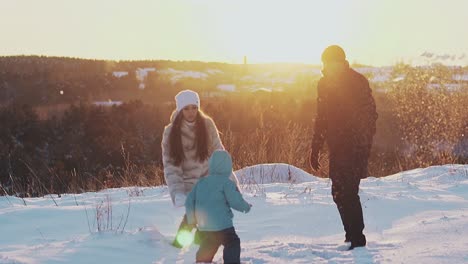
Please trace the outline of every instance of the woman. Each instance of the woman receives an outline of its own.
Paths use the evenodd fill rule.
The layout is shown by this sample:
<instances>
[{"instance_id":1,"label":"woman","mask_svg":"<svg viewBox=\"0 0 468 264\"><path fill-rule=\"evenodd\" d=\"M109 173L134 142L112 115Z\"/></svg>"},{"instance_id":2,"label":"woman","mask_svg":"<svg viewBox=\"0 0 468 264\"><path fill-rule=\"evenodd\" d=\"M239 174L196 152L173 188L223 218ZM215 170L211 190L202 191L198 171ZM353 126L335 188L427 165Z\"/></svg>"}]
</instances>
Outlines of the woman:
<instances>
[{"instance_id":1,"label":"woman","mask_svg":"<svg viewBox=\"0 0 468 264\"><path fill-rule=\"evenodd\" d=\"M187 195L200 177L208 176L208 159L214 151L219 149L224 150L224 147L221 142L218 131L212 119L203 113L200 109L200 99L196 92L189 90L184 90L177 94L175 98L176 102L176 109L172 114L170 124L165 127L162 142L162 154L163 158L164 174L174 206L179 207L184 206ZM191 230L192 228L187 225L186 215L184 217L177 233L184 229ZM183 246L177 241L177 236L172 244L178 248ZM237 185L237 180L233 174L231 178Z\"/></svg>"}]
</instances>

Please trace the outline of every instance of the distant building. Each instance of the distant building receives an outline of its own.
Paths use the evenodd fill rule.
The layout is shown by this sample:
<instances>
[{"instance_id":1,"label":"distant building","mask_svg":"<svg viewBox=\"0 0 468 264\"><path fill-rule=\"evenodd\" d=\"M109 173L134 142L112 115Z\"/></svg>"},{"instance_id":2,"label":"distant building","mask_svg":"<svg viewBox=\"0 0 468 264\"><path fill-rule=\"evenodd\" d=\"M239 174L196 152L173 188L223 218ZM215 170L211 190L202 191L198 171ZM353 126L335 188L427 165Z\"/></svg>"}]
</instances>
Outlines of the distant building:
<instances>
[{"instance_id":1,"label":"distant building","mask_svg":"<svg viewBox=\"0 0 468 264\"><path fill-rule=\"evenodd\" d=\"M157 70L154 68L139 68L135 71L137 80L140 80L138 81L142 82L147 78L148 74L148 72L154 72Z\"/></svg>"},{"instance_id":2,"label":"distant building","mask_svg":"<svg viewBox=\"0 0 468 264\"><path fill-rule=\"evenodd\" d=\"M258 87L256 88L251 88L250 92L251 91L253 93L267 93L278 92L282 92L283 90L282 88L266 87Z\"/></svg>"},{"instance_id":3,"label":"distant building","mask_svg":"<svg viewBox=\"0 0 468 264\"><path fill-rule=\"evenodd\" d=\"M97 101L93 102L93 105L100 106L104 106L108 107L116 105L117 106L121 105L124 103L121 101L115 101L109 100L107 101Z\"/></svg>"},{"instance_id":4,"label":"distant building","mask_svg":"<svg viewBox=\"0 0 468 264\"><path fill-rule=\"evenodd\" d=\"M452 80L460 82L467 82L468 84L468 73L464 73L466 74L456 74L452 75Z\"/></svg>"},{"instance_id":5,"label":"distant building","mask_svg":"<svg viewBox=\"0 0 468 264\"><path fill-rule=\"evenodd\" d=\"M462 84L454 83L443 84L435 83L430 83L427 85L427 89L435 90L439 89L443 88L442 87L448 91L454 92L457 91L461 90L463 87L463 85Z\"/></svg>"},{"instance_id":6,"label":"distant building","mask_svg":"<svg viewBox=\"0 0 468 264\"><path fill-rule=\"evenodd\" d=\"M139 82L140 82L138 88L142 90L145 89L145 81L147 77L149 72L154 72L157 70L154 68L138 68L135 73L136 73L136 77Z\"/></svg>"},{"instance_id":7,"label":"distant building","mask_svg":"<svg viewBox=\"0 0 468 264\"><path fill-rule=\"evenodd\" d=\"M236 90L236 85L232 84L218 84L216 88L221 91L230 92L235 92Z\"/></svg>"},{"instance_id":8,"label":"distant building","mask_svg":"<svg viewBox=\"0 0 468 264\"><path fill-rule=\"evenodd\" d=\"M119 78L123 77L128 75L128 72L126 71L115 71L114 73L113 71L113 76Z\"/></svg>"},{"instance_id":9,"label":"distant building","mask_svg":"<svg viewBox=\"0 0 468 264\"><path fill-rule=\"evenodd\" d=\"M183 71L177 70L170 68L166 69L157 71L160 74L169 76L172 83L174 84L178 82L180 80L186 78L201 79L205 79L209 77L209 74L213 74L220 73L221 71L210 69L209 68L208 73L197 71Z\"/></svg>"}]
</instances>

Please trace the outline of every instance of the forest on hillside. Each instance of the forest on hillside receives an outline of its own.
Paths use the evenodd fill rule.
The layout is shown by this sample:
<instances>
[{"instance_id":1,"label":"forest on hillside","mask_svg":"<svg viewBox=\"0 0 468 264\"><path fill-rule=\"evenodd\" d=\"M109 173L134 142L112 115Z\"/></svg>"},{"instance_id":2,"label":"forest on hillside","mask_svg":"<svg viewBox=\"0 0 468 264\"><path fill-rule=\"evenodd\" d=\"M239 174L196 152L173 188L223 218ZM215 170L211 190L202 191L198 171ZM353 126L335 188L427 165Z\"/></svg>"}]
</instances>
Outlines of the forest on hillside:
<instances>
[{"instance_id":1,"label":"forest on hillside","mask_svg":"<svg viewBox=\"0 0 468 264\"><path fill-rule=\"evenodd\" d=\"M217 63L160 61L102 61L51 57L20 56L16 57L0 57L0 125L0 193L22 196L40 196L49 193L81 192L111 187L138 185L158 185L164 183L160 147L162 132L175 106L173 98L176 93L184 89L197 90L201 95L201 109L215 120L226 148L233 156L235 169L260 163L281 162L288 163L309 171L308 160L315 113L316 84L320 76L320 68L308 65L237 65ZM385 80L377 82L376 71L370 70L364 74L370 79L379 116L370 163L370 175L383 176L408 169L438 164L468 163L468 80L464 79L468 69L438 65L419 67L400 64L392 66ZM96 105L95 101L120 101L122 103L110 106ZM135 71L146 68L155 68L142 79ZM219 84L237 88L233 91L219 90ZM128 72L123 76L116 76L115 72ZM328 177L324 170L319 172L321 177Z\"/></svg>"}]
</instances>

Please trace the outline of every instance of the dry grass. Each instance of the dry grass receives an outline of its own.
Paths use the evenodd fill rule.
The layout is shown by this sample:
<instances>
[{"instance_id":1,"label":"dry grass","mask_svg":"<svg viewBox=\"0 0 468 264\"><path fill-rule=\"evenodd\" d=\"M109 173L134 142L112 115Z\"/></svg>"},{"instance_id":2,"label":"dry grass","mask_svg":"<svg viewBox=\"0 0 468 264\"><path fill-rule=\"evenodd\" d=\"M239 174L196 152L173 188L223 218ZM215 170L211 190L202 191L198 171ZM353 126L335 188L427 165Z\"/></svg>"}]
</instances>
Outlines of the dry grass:
<instances>
[{"instance_id":1,"label":"dry grass","mask_svg":"<svg viewBox=\"0 0 468 264\"><path fill-rule=\"evenodd\" d=\"M93 228L91 228L89 221L87 210L85 209L86 214L88 221L88 227L90 231L95 230L99 233L104 232L110 232L123 233L127 224L130 213L131 204L129 199L127 211L120 216L118 223L114 223L113 206L112 201L109 195L105 195L104 199L100 201L95 205L94 212L95 213L94 218Z\"/></svg>"}]
</instances>

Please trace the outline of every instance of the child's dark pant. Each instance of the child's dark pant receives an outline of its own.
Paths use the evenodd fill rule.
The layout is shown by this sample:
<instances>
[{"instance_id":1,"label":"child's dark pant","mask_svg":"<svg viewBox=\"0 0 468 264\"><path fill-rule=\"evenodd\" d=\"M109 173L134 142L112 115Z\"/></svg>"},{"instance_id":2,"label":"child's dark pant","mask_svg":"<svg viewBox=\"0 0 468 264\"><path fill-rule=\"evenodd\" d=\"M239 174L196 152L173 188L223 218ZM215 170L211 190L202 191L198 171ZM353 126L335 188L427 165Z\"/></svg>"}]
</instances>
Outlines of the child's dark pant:
<instances>
[{"instance_id":1,"label":"child's dark pant","mask_svg":"<svg viewBox=\"0 0 468 264\"><path fill-rule=\"evenodd\" d=\"M224 263L240 263L240 240L235 231L234 226L220 231L199 231L200 241L200 247L196 255L196 262L212 262L213 258L217 251L220 245L224 245L223 256Z\"/></svg>"}]
</instances>

